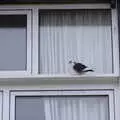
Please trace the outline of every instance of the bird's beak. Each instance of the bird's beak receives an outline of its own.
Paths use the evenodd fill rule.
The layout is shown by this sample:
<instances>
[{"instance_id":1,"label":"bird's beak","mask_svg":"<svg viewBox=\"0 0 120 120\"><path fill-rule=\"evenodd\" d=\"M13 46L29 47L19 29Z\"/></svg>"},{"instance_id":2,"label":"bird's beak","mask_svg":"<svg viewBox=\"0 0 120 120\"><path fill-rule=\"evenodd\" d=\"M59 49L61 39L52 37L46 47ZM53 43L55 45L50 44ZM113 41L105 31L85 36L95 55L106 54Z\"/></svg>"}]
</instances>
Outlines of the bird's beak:
<instances>
[{"instance_id":1,"label":"bird's beak","mask_svg":"<svg viewBox=\"0 0 120 120\"><path fill-rule=\"evenodd\" d=\"M69 64L73 63L71 62L73 61L69 61Z\"/></svg>"}]
</instances>

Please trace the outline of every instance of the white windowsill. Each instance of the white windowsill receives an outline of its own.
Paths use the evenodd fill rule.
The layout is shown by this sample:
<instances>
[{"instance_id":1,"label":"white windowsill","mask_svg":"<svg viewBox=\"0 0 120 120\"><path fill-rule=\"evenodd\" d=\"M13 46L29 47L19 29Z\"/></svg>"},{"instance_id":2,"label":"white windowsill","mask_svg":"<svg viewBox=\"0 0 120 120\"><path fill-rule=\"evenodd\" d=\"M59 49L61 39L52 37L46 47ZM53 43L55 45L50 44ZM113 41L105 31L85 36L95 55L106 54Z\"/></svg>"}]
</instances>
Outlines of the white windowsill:
<instances>
[{"instance_id":1,"label":"white windowsill","mask_svg":"<svg viewBox=\"0 0 120 120\"><path fill-rule=\"evenodd\" d=\"M71 74L65 75L32 75L28 74L30 75L8 75L0 76L0 83L6 83L10 84L8 83L14 84L15 82L15 84L19 83L24 84L24 83L26 84L35 83L33 84L42 83L49 83L47 84L54 82L52 83L57 82L63 83L65 82L69 83L70 81L74 81L74 83L77 82L85 82L85 81L87 82L88 81L92 83L92 82L95 83L95 81L99 83L101 82L103 83L107 81L108 82L116 80L118 80L118 77L120 76L113 74L108 74L102 75L98 74L94 75L69 75Z\"/></svg>"}]
</instances>

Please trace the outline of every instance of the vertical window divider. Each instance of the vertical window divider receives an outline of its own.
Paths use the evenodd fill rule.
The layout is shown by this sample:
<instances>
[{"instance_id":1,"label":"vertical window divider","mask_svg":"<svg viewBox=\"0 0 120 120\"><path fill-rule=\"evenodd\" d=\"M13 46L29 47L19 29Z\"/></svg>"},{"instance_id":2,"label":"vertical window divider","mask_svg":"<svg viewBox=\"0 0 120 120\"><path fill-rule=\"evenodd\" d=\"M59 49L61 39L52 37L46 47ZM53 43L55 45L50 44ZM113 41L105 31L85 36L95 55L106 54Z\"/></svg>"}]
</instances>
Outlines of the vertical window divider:
<instances>
[{"instance_id":1,"label":"vertical window divider","mask_svg":"<svg viewBox=\"0 0 120 120\"><path fill-rule=\"evenodd\" d=\"M113 58L113 73L117 76L119 76L119 48L118 33L118 27L117 14L117 10L116 9L112 9L111 11L112 15L112 41L113 47L112 45L113 49L113 56L112 54Z\"/></svg>"},{"instance_id":2,"label":"vertical window divider","mask_svg":"<svg viewBox=\"0 0 120 120\"><path fill-rule=\"evenodd\" d=\"M120 116L120 106L119 108L120 104L120 101L119 103L120 99L120 89L116 87L114 90L114 108L115 106L114 112L115 116L115 120L119 120ZM118 82L118 84L119 84L119 83Z\"/></svg>"},{"instance_id":3,"label":"vertical window divider","mask_svg":"<svg viewBox=\"0 0 120 120\"><path fill-rule=\"evenodd\" d=\"M109 120L114 120L115 119L114 106L113 91L112 90L110 94L109 92Z\"/></svg>"},{"instance_id":4,"label":"vertical window divider","mask_svg":"<svg viewBox=\"0 0 120 120\"><path fill-rule=\"evenodd\" d=\"M9 120L9 119L10 113L9 115L10 111L9 112L10 108L9 105L10 107L10 100L9 91L10 93L9 88L4 88L3 91L3 96L2 97L3 97L2 101L3 111L2 109L3 113L3 118L1 119L0 120ZM1 96L0 98L1 99ZM0 100L0 101L1 101L2 100ZM0 105L0 107L1 107L1 106Z\"/></svg>"},{"instance_id":5,"label":"vertical window divider","mask_svg":"<svg viewBox=\"0 0 120 120\"><path fill-rule=\"evenodd\" d=\"M39 13L38 14L39 10L38 12L39 9L37 8L33 8L32 11L33 9L32 20L33 20L32 23L32 29L33 33L32 38L33 38L32 45L33 43L32 48L32 74L35 74L33 75L38 74L38 70L39 68L38 65L39 67L38 58L39 60L38 55L38 50L39 52L38 47L38 40L39 34L38 36L39 26L39 19L38 21L39 17L38 19Z\"/></svg>"},{"instance_id":6,"label":"vertical window divider","mask_svg":"<svg viewBox=\"0 0 120 120\"><path fill-rule=\"evenodd\" d=\"M10 114L10 118L8 119L13 120L15 120L15 97L14 93L11 93L10 96L10 112L11 110Z\"/></svg>"},{"instance_id":7,"label":"vertical window divider","mask_svg":"<svg viewBox=\"0 0 120 120\"><path fill-rule=\"evenodd\" d=\"M28 11L27 14L27 57L26 55L27 59L27 69L28 73L31 73L32 69L31 71L31 47L32 37L31 33L32 35L31 29L32 31L32 25L31 27L32 22L31 17L31 11Z\"/></svg>"}]
</instances>

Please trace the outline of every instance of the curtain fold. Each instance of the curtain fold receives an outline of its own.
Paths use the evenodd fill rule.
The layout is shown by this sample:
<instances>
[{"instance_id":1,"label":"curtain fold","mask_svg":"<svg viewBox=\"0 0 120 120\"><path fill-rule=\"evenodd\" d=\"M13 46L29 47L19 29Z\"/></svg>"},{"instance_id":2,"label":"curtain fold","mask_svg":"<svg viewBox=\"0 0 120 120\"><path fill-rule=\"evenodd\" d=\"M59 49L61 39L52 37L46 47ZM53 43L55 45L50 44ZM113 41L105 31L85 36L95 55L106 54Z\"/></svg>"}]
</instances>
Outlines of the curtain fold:
<instances>
[{"instance_id":1,"label":"curtain fold","mask_svg":"<svg viewBox=\"0 0 120 120\"><path fill-rule=\"evenodd\" d=\"M60 97L62 98L56 97L52 97L50 98L43 98L45 110L45 120L94 120L108 120L108 102L106 97Z\"/></svg>"}]
</instances>

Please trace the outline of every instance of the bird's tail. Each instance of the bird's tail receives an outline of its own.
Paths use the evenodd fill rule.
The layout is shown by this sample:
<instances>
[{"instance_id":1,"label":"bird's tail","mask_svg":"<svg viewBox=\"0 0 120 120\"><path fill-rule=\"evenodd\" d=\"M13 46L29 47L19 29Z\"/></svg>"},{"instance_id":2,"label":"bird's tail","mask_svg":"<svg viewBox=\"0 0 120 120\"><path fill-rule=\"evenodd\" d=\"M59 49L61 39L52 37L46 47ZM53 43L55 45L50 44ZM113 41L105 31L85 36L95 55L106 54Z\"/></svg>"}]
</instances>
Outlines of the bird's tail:
<instances>
[{"instance_id":1,"label":"bird's tail","mask_svg":"<svg viewBox=\"0 0 120 120\"><path fill-rule=\"evenodd\" d=\"M84 72L94 72L94 70L90 69L86 70L82 71Z\"/></svg>"}]
</instances>

